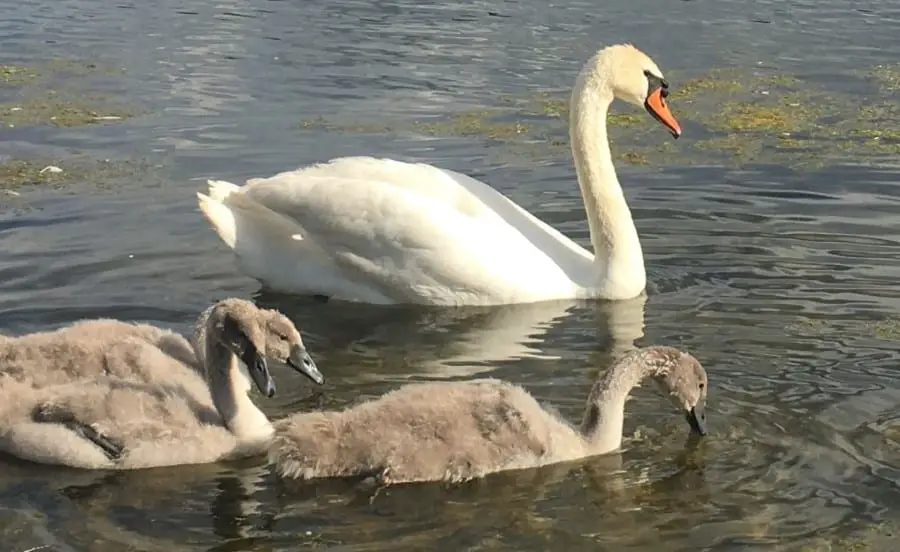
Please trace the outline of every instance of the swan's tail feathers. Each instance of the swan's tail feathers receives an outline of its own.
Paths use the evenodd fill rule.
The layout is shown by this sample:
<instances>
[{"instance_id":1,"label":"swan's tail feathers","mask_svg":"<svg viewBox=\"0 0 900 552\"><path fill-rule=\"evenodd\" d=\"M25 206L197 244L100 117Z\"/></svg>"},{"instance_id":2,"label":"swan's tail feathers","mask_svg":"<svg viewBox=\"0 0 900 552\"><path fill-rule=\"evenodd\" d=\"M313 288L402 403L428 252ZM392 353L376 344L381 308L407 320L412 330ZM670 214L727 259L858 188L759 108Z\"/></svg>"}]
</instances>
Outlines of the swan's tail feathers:
<instances>
[{"instance_id":1,"label":"swan's tail feathers","mask_svg":"<svg viewBox=\"0 0 900 552\"><path fill-rule=\"evenodd\" d=\"M234 214L231 209L214 196L210 196L197 192L199 206L201 211L216 232L229 248L234 249L237 241L236 232L236 224Z\"/></svg>"},{"instance_id":2,"label":"swan's tail feathers","mask_svg":"<svg viewBox=\"0 0 900 552\"><path fill-rule=\"evenodd\" d=\"M234 192L238 191L240 187L227 181L217 180L207 180L208 192L209 197L216 201L221 202Z\"/></svg>"}]
</instances>

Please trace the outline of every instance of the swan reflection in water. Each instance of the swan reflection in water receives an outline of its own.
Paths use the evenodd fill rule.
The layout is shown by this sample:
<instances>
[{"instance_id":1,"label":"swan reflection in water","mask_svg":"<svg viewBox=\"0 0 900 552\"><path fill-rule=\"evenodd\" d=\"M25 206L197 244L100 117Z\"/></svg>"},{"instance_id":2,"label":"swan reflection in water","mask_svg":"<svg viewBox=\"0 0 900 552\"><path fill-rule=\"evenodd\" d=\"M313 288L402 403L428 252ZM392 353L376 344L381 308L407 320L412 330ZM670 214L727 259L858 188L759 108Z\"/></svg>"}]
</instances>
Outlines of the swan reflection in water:
<instances>
[{"instance_id":1,"label":"swan reflection in water","mask_svg":"<svg viewBox=\"0 0 900 552\"><path fill-rule=\"evenodd\" d=\"M433 308L413 306L376 306L334 302L322 303L310 297L295 297L260 291L255 298L261 306L278 308L302 329L304 337L323 359L321 363L331 381L342 387L367 382L407 382L411 376L432 379L466 378L486 373L523 359L554 361L561 367L570 362L583 364L586 356L601 350L613 359L633 348L635 341L643 337L645 294L629 300L610 302L580 301L559 301L486 307Z\"/></svg>"}]
</instances>

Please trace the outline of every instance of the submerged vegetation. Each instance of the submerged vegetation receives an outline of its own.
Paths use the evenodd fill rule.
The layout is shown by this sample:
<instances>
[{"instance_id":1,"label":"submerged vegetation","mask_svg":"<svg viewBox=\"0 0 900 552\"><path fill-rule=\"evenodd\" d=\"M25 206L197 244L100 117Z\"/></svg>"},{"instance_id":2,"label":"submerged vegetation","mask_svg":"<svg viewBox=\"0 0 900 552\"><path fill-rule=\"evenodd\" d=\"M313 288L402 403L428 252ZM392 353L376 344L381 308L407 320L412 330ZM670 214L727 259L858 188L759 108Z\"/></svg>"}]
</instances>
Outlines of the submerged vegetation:
<instances>
[{"instance_id":1,"label":"submerged vegetation","mask_svg":"<svg viewBox=\"0 0 900 552\"><path fill-rule=\"evenodd\" d=\"M854 534L829 540L821 538L815 539L816 542L804 545L799 552L886 552L894 549L897 536L896 527L889 523L878 523L870 526Z\"/></svg>"},{"instance_id":2,"label":"submerged vegetation","mask_svg":"<svg viewBox=\"0 0 900 552\"><path fill-rule=\"evenodd\" d=\"M674 144L645 112L617 101L607 116L613 154L622 163L642 165L674 163L779 164L797 169L812 168L830 163L900 154L900 107L890 97L900 85L900 66L878 66L862 74L863 79L877 84L878 94L857 96L824 90L796 77L760 69L747 74L736 69L716 69L699 76L669 74L672 85L671 103L674 114L688 127L689 138ZM568 90L538 92L528 97L501 96L498 107L474 109L427 121L394 120L346 121L318 117L301 123L303 128L317 128L337 132L479 138L493 142L491 153L509 163L519 159L523 165L568 156Z\"/></svg>"},{"instance_id":3,"label":"submerged vegetation","mask_svg":"<svg viewBox=\"0 0 900 552\"><path fill-rule=\"evenodd\" d=\"M110 96L97 93L96 89L123 72L120 68L82 60L64 59L53 59L29 65L11 64L0 64L0 125L5 132L36 126L50 126L62 129L123 121L135 115L136 109L110 101ZM0 189L8 196L19 195L15 190L31 186L58 188L86 184L92 189L116 187L122 183L148 171L148 165L144 161L95 159L81 154L62 158L57 155L44 158L39 155L27 159L5 157L0 164Z\"/></svg>"},{"instance_id":4,"label":"submerged vegetation","mask_svg":"<svg viewBox=\"0 0 900 552\"><path fill-rule=\"evenodd\" d=\"M35 81L38 77L38 73L33 69L25 66L9 65L0 64L0 82L5 85L24 85Z\"/></svg>"},{"instance_id":5,"label":"submerged vegetation","mask_svg":"<svg viewBox=\"0 0 900 552\"><path fill-rule=\"evenodd\" d=\"M14 159L0 163L0 190L10 191L29 186L38 186L62 188L77 185L88 185L93 189L117 188L122 182L133 180L137 177L145 177L152 167L145 161L128 159L124 160L99 160L86 157L73 157L66 159Z\"/></svg>"},{"instance_id":6,"label":"submerged vegetation","mask_svg":"<svg viewBox=\"0 0 900 552\"><path fill-rule=\"evenodd\" d=\"M84 61L68 59L55 59L32 65L18 65L6 64L0 65L0 126L11 128L23 126L49 125L65 128L108 122L122 121L134 115L136 110L112 102L109 98L91 91L92 79L114 76L124 72L119 68Z\"/></svg>"},{"instance_id":7,"label":"submerged vegetation","mask_svg":"<svg viewBox=\"0 0 900 552\"><path fill-rule=\"evenodd\" d=\"M133 115L126 108L102 101L98 98L85 97L70 99L59 98L55 93L46 97L38 98L31 98L18 102L13 102L0 105L0 125L11 128L20 126L49 125L60 127L76 127L101 122L120 121L128 118Z\"/></svg>"}]
</instances>

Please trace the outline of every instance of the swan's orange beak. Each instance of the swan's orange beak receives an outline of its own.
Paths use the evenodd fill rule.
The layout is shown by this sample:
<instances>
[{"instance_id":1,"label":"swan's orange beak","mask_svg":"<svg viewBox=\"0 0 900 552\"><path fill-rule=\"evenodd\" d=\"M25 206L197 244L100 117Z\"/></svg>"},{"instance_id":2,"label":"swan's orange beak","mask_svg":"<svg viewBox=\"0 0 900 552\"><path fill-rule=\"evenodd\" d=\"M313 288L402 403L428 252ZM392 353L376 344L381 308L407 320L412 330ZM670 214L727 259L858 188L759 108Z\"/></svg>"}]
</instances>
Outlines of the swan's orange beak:
<instances>
[{"instance_id":1,"label":"swan's orange beak","mask_svg":"<svg viewBox=\"0 0 900 552\"><path fill-rule=\"evenodd\" d=\"M650 92L645 102L645 107L650 114L657 120L669 129L673 137L677 139L681 134L681 129L680 125L671 112L666 102L664 91L664 87L658 87Z\"/></svg>"}]
</instances>

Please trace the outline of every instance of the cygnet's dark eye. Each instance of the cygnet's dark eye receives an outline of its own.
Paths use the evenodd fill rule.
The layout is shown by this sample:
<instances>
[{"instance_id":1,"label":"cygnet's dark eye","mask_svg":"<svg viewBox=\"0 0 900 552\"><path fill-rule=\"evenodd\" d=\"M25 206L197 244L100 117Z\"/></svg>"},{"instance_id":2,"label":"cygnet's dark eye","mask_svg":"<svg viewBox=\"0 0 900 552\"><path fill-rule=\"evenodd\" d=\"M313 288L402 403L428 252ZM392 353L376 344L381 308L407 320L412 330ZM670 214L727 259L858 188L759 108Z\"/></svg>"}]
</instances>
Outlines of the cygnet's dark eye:
<instances>
[{"instance_id":1,"label":"cygnet's dark eye","mask_svg":"<svg viewBox=\"0 0 900 552\"><path fill-rule=\"evenodd\" d=\"M701 382L699 385L699 389L702 390L705 388L705 384Z\"/></svg>"}]
</instances>

